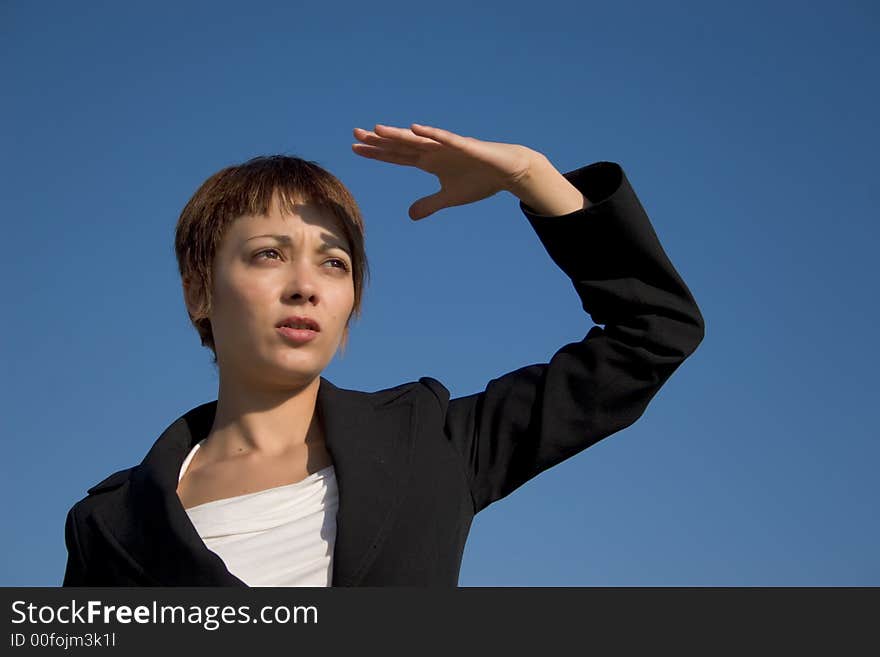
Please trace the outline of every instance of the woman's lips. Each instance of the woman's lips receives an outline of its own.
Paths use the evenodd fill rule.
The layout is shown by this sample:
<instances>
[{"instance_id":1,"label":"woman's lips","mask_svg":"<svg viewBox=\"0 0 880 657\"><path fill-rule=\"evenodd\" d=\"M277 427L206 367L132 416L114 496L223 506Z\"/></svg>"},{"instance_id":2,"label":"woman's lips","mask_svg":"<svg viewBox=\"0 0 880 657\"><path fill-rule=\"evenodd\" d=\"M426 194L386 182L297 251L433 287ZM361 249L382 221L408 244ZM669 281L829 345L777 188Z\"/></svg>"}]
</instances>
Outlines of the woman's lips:
<instances>
[{"instance_id":1,"label":"woman's lips","mask_svg":"<svg viewBox=\"0 0 880 657\"><path fill-rule=\"evenodd\" d=\"M276 329L287 340L300 344L304 344L314 339L317 335L317 331L306 329L299 329L283 326Z\"/></svg>"}]
</instances>

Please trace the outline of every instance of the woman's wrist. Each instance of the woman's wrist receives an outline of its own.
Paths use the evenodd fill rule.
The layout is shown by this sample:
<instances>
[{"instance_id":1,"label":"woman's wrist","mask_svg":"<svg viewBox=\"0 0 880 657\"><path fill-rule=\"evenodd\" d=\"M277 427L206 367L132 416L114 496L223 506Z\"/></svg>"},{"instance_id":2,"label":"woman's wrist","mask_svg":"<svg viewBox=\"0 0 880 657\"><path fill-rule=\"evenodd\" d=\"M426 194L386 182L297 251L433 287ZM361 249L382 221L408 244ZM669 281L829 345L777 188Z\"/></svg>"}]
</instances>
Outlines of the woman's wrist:
<instances>
[{"instance_id":1,"label":"woman's wrist","mask_svg":"<svg viewBox=\"0 0 880 657\"><path fill-rule=\"evenodd\" d=\"M525 173L505 189L518 197L534 214L548 216L562 216L589 207L590 201L569 181L556 169L546 156L537 151L533 151L530 164Z\"/></svg>"}]
</instances>

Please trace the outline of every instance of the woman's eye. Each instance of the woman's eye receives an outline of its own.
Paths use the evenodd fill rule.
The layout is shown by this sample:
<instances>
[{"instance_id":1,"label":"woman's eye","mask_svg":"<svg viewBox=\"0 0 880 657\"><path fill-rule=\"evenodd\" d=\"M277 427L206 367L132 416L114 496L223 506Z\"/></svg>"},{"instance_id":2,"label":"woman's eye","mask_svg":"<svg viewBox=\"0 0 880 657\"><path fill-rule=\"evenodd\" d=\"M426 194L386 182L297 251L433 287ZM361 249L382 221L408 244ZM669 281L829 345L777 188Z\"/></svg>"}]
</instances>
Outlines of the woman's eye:
<instances>
[{"instance_id":1,"label":"woman's eye","mask_svg":"<svg viewBox=\"0 0 880 657\"><path fill-rule=\"evenodd\" d=\"M345 260L338 258L334 258L327 261L328 262L336 263L334 267L345 271L349 271L349 266ZM274 258L260 258L265 254L274 254L280 257L280 253L274 249L267 249L256 253L254 257L257 259L276 259Z\"/></svg>"},{"instance_id":2,"label":"woman's eye","mask_svg":"<svg viewBox=\"0 0 880 657\"><path fill-rule=\"evenodd\" d=\"M274 253L278 255L280 255L277 250L271 249L267 249L269 250L264 250L259 252L254 256L258 258L261 255L267 253Z\"/></svg>"},{"instance_id":3,"label":"woman's eye","mask_svg":"<svg viewBox=\"0 0 880 657\"><path fill-rule=\"evenodd\" d=\"M348 264L344 260L337 258L336 258L326 261L329 262L339 263L339 268L344 269L342 270L348 271L349 269Z\"/></svg>"}]
</instances>

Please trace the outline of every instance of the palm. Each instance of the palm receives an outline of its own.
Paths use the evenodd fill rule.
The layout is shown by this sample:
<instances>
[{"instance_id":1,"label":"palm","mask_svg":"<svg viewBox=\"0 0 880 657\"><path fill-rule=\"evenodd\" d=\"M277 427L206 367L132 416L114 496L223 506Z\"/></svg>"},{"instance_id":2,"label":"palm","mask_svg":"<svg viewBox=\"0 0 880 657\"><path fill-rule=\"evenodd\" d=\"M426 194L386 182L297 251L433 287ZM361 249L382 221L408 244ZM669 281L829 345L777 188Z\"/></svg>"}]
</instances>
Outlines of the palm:
<instances>
[{"instance_id":1,"label":"palm","mask_svg":"<svg viewBox=\"0 0 880 657\"><path fill-rule=\"evenodd\" d=\"M523 176L528 169L532 150L522 145L486 141L461 136L446 130L413 124L411 129L397 128L378 124L372 132L355 127L354 136L362 142L352 145L353 151L358 155L400 165L416 167L436 176L442 188L436 193L418 200L409 208L409 215L415 221L446 207L461 205L481 200L509 187Z\"/></svg>"}]
</instances>

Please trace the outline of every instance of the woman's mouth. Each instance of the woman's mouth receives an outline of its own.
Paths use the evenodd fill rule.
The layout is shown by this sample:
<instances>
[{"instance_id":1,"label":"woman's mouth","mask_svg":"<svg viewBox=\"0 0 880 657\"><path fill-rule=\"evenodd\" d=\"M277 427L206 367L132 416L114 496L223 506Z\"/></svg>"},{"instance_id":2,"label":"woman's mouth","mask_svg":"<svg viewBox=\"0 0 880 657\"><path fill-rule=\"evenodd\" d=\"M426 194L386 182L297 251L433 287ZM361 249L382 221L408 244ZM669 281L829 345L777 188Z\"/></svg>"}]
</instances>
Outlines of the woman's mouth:
<instances>
[{"instance_id":1,"label":"woman's mouth","mask_svg":"<svg viewBox=\"0 0 880 657\"><path fill-rule=\"evenodd\" d=\"M299 329L285 326L281 326L276 329L284 338L298 344L303 344L309 342L317 336L318 332L310 329Z\"/></svg>"}]
</instances>

